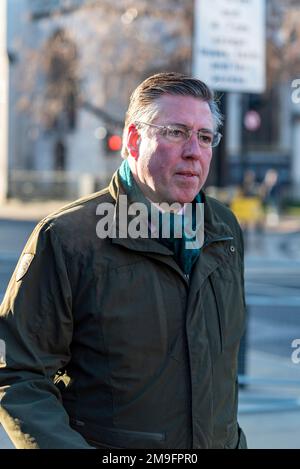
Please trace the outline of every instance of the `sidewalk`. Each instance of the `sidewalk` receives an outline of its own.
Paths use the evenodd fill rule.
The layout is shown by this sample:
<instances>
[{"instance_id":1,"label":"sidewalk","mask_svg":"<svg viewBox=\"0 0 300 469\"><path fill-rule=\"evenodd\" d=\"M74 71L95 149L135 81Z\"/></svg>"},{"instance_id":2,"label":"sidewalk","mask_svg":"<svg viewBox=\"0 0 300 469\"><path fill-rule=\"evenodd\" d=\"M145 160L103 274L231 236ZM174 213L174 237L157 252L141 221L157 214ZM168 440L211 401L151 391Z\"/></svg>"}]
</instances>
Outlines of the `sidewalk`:
<instances>
[{"instance_id":1,"label":"sidewalk","mask_svg":"<svg viewBox=\"0 0 300 469\"><path fill-rule=\"evenodd\" d=\"M247 357L247 375L252 378L249 385L239 392L239 423L247 436L248 446L251 449L300 449L300 364L296 365L290 360L261 352L250 350Z\"/></svg>"},{"instance_id":2,"label":"sidewalk","mask_svg":"<svg viewBox=\"0 0 300 469\"><path fill-rule=\"evenodd\" d=\"M248 386L240 391L239 406L239 422L246 434L249 448L262 449L300 449L300 364L294 364L290 357L286 358L260 351L254 350L250 347L247 352L246 374L250 379ZM250 271L273 272L280 264L283 272L294 270L300 274L300 217L283 216L276 225L267 226L266 232L260 235L250 233L248 247L245 254L245 277L247 280ZM274 305L280 298L280 293L273 290L272 294ZM260 331L253 328L250 321L249 333L259 335ZM293 293L299 300L300 294L300 289L294 288ZM294 314L299 313L299 307L293 307ZM295 329L295 336L300 337L300 332Z\"/></svg>"},{"instance_id":3,"label":"sidewalk","mask_svg":"<svg viewBox=\"0 0 300 469\"><path fill-rule=\"evenodd\" d=\"M0 205L0 219L31 221L38 221L53 212L57 210L71 202L64 200L55 200L42 202L38 201L29 202L25 202L15 199L11 199L5 204Z\"/></svg>"}]
</instances>

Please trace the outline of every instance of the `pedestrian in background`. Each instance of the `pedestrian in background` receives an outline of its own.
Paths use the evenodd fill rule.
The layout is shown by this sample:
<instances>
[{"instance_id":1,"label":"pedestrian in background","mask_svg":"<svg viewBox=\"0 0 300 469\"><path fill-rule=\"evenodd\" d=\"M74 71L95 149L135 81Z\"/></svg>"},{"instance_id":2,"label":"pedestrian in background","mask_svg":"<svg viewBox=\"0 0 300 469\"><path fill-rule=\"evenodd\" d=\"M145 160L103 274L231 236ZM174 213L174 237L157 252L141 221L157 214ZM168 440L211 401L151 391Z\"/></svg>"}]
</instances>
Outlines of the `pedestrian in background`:
<instances>
[{"instance_id":1,"label":"pedestrian in background","mask_svg":"<svg viewBox=\"0 0 300 469\"><path fill-rule=\"evenodd\" d=\"M277 170L271 168L267 170L263 180L260 187L260 195L261 197L265 215L265 224L277 224L279 220L280 194L280 188L278 180L278 174Z\"/></svg>"},{"instance_id":2,"label":"pedestrian in background","mask_svg":"<svg viewBox=\"0 0 300 469\"><path fill-rule=\"evenodd\" d=\"M243 243L241 230L232 212L219 202L205 195L202 188L208 175L213 149L221 140L218 128L222 120L210 89L198 79L175 73L160 73L143 81L132 94L124 126L122 155L124 160L107 188L71 204L40 222L29 239L10 282L0 310L0 337L6 347L0 375L1 404L0 421L17 448L246 448L246 439L237 421L238 396L237 375L237 360L240 340L245 326L245 310L243 268ZM142 225L147 228L142 237L132 230L136 204L147 209L134 226ZM194 234L183 232L181 237L175 235L175 220L191 222ZM129 204L127 221L120 218L124 197ZM197 220L197 207L204 208L204 220ZM172 228L167 236L164 232L168 219ZM204 241L198 245L198 235L203 229ZM150 216L153 212L158 216L155 224ZM113 206L112 218L107 216Z\"/></svg>"},{"instance_id":3,"label":"pedestrian in background","mask_svg":"<svg viewBox=\"0 0 300 469\"><path fill-rule=\"evenodd\" d=\"M256 175L254 171L250 169L249 169L245 171L242 183L241 190L243 196L246 197L256 197L258 194L259 190L259 186L256 180Z\"/></svg>"}]
</instances>

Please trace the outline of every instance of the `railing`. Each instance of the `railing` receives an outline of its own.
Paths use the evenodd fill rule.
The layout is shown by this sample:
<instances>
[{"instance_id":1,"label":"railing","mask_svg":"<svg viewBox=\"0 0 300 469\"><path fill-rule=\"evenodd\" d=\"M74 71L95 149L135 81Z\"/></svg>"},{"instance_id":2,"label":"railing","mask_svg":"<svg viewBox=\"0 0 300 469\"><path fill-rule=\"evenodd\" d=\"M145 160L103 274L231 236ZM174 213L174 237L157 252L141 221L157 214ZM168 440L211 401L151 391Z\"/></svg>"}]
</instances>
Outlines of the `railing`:
<instances>
[{"instance_id":1,"label":"railing","mask_svg":"<svg viewBox=\"0 0 300 469\"><path fill-rule=\"evenodd\" d=\"M45 200L53 199L66 200L73 200L106 187L111 177L106 174L97 174L72 172L54 171L29 171L15 170L9 174L8 196L12 198L18 198L24 200L32 200L36 199Z\"/></svg>"}]
</instances>

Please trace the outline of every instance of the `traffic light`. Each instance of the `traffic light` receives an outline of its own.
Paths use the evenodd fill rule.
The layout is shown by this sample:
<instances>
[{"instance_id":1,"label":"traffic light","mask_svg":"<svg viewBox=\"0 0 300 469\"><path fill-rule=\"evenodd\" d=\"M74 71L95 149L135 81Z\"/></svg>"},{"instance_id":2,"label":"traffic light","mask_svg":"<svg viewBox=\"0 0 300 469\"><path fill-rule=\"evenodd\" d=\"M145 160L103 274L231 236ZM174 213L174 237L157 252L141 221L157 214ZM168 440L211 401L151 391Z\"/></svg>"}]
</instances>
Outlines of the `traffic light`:
<instances>
[{"instance_id":1,"label":"traffic light","mask_svg":"<svg viewBox=\"0 0 300 469\"><path fill-rule=\"evenodd\" d=\"M106 137L105 136L106 146L106 150L108 154L115 154L119 153L122 147L122 137L117 133L113 133L108 131Z\"/></svg>"},{"instance_id":2,"label":"traffic light","mask_svg":"<svg viewBox=\"0 0 300 469\"><path fill-rule=\"evenodd\" d=\"M95 138L101 142L101 147L104 151L107 156L119 155L122 147L122 137L121 130L114 130L116 129L109 130L106 126L101 126L95 129L94 134Z\"/></svg>"}]
</instances>

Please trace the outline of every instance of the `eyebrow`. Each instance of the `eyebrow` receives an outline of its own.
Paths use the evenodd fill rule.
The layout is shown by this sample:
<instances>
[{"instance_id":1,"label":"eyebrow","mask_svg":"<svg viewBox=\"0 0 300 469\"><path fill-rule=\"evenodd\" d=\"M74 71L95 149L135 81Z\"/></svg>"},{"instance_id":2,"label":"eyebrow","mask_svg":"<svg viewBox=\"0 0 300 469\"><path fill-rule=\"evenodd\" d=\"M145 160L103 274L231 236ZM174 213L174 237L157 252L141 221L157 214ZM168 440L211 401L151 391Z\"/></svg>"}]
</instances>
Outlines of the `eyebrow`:
<instances>
[{"instance_id":1,"label":"eyebrow","mask_svg":"<svg viewBox=\"0 0 300 469\"><path fill-rule=\"evenodd\" d=\"M167 126L170 125L186 127L187 128L191 128L188 125L176 122L169 123L165 125ZM206 128L201 128L197 130L199 131L206 132L212 134L213 136L214 132L214 131L210 129Z\"/></svg>"}]
</instances>

